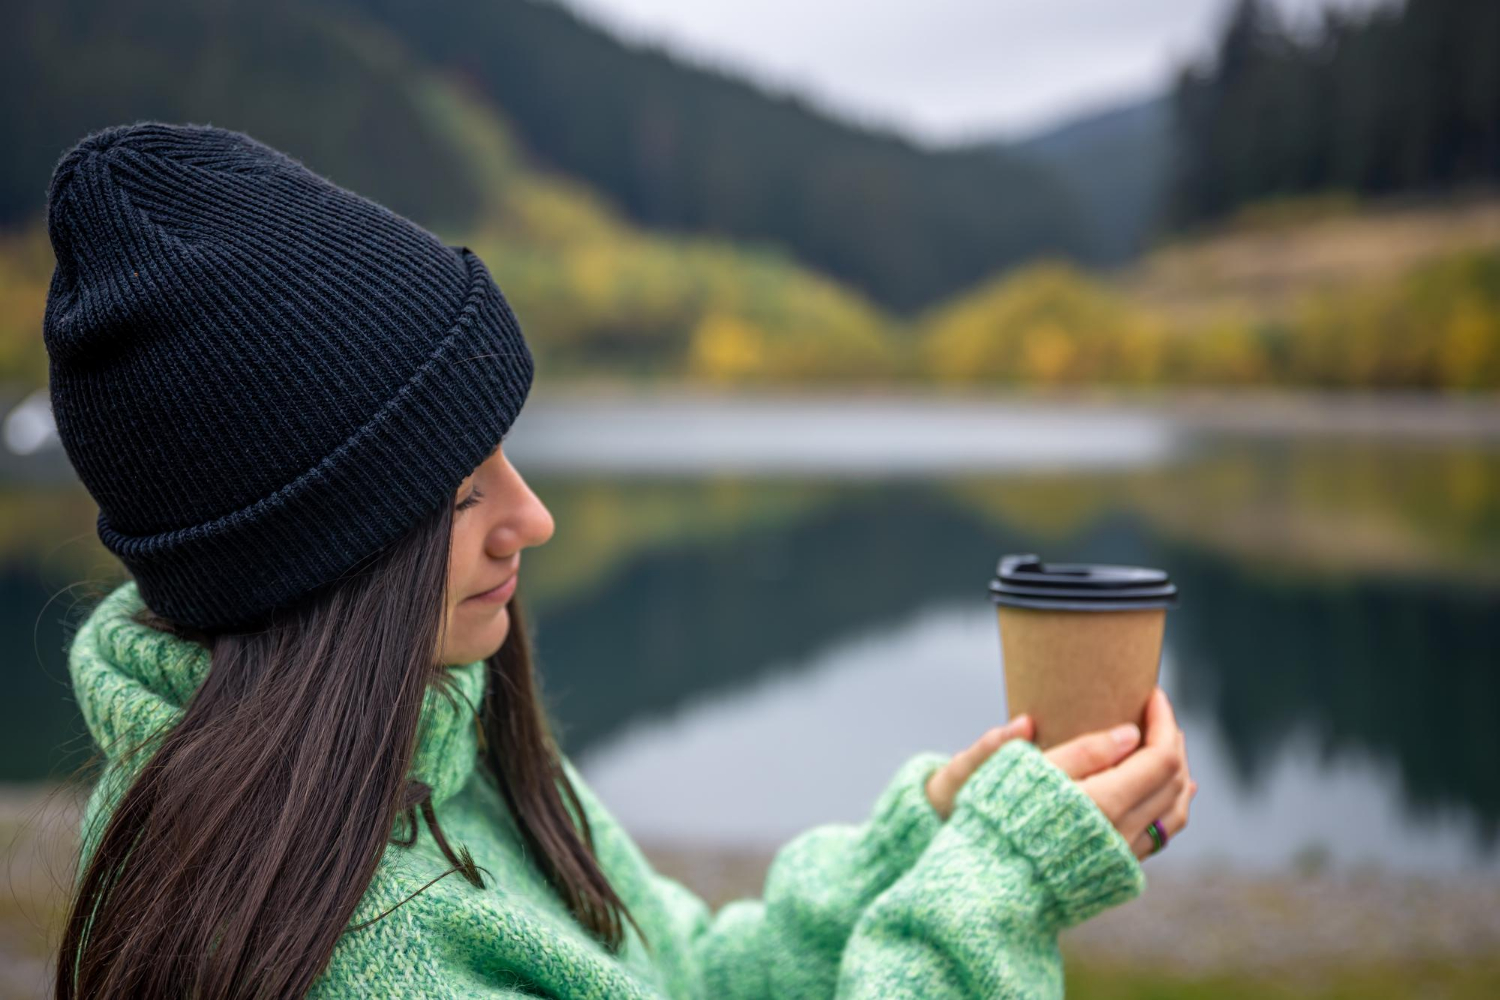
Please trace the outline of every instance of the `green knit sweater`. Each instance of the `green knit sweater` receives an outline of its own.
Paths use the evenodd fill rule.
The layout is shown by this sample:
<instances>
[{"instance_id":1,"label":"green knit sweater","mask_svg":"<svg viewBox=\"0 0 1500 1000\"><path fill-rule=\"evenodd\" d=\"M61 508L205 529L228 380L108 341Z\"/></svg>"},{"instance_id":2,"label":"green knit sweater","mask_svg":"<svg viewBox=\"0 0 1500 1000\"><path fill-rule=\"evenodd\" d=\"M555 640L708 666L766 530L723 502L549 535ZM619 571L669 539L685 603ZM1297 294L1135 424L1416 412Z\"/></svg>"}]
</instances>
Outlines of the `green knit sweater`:
<instances>
[{"instance_id":1,"label":"green knit sweater","mask_svg":"<svg viewBox=\"0 0 1500 1000\"><path fill-rule=\"evenodd\" d=\"M863 823L817 825L789 841L774 856L760 897L735 900L715 911L680 883L657 872L567 759L563 763L589 816L600 865L654 946L647 952L627 920L625 946L613 956L577 922L529 859L503 800L476 764L476 727L469 707L455 708L433 690L424 705L423 733L411 774L431 785L438 820L454 850L462 843L489 876L480 889L456 874L441 879L375 923L344 934L310 994L317 997L790 998L977 998L1062 996L1063 984L1057 932L1144 890L1144 874L1128 845L1078 785L1024 740L1003 744L964 784L946 823L925 799L925 779L948 755L923 751L901 763ZM127 746L175 718L210 666L206 649L131 621L142 602L134 582L125 582L97 607L74 636L69 665L76 696L94 738L102 747ZM373 918L451 867L425 828L412 848L390 844L350 924ZM102 821L132 776L114 760L89 798L83 822L83 852L88 857ZM480 661L453 670L471 703L480 705L486 676Z\"/></svg>"}]
</instances>

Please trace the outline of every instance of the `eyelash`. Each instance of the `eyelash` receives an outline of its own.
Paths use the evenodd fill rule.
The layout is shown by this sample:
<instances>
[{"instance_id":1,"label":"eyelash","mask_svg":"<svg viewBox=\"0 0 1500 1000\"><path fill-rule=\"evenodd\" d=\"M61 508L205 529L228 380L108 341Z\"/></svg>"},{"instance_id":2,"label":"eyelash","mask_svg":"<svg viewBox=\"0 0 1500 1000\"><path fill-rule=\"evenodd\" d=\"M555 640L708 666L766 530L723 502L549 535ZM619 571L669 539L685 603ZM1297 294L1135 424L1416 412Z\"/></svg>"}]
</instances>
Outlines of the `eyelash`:
<instances>
[{"instance_id":1,"label":"eyelash","mask_svg":"<svg viewBox=\"0 0 1500 1000\"><path fill-rule=\"evenodd\" d=\"M456 506L456 510L460 511L465 510L477 503L479 498L483 496L479 489L476 487L467 498L460 502Z\"/></svg>"}]
</instances>

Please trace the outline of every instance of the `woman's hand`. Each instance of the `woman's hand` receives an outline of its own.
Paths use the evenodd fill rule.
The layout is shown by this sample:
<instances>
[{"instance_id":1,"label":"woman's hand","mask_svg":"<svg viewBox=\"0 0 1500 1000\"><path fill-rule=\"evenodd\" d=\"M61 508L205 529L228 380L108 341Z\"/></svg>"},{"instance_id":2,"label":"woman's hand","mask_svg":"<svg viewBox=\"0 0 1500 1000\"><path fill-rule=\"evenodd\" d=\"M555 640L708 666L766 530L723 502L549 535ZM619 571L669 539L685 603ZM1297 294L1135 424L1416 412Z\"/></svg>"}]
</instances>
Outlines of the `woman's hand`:
<instances>
[{"instance_id":1,"label":"woman's hand","mask_svg":"<svg viewBox=\"0 0 1500 1000\"><path fill-rule=\"evenodd\" d=\"M968 748L956 754L943 766L934 771L926 783L927 798L941 818L946 821L951 813L957 791L981 764L999 747L1009 740L1019 738L1029 740L1034 738L1034 727L1030 716L1022 714L1003 725L989 730Z\"/></svg>"},{"instance_id":2,"label":"woman's hand","mask_svg":"<svg viewBox=\"0 0 1500 1000\"><path fill-rule=\"evenodd\" d=\"M1153 843L1146 829L1153 820L1160 820L1170 839L1187 825L1189 803L1198 788L1187 767L1184 735L1178 725L1165 692L1158 685L1146 707L1144 744L1131 753L1142 734L1132 723L1113 730L1085 734L1046 751L1046 757L1080 784L1131 846L1138 860L1151 855Z\"/></svg>"}]
</instances>

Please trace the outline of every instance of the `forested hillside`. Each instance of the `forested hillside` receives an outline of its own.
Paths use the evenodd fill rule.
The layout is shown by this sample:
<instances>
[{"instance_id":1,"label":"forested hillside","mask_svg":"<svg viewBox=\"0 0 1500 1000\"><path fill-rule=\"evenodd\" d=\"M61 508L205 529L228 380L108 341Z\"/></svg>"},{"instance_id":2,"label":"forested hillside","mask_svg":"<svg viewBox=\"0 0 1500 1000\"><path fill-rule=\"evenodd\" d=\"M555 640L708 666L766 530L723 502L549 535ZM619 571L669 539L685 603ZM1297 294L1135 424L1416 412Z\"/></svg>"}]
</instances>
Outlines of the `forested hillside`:
<instances>
[{"instance_id":1,"label":"forested hillside","mask_svg":"<svg viewBox=\"0 0 1500 1000\"><path fill-rule=\"evenodd\" d=\"M412 95L411 78L416 69L400 41L367 24L290 0L197 3L190 0L133 0L127 5L88 0L5 0L5 29L0 35L0 227L15 229L42 214L50 171L64 151L87 132L108 125L148 118L215 124L240 129L289 152L334 179L430 226L459 227L474 220L481 194L463 154L442 138Z\"/></svg>"},{"instance_id":2,"label":"forested hillside","mask_svg":"<svg viewBox=\"0 0 1500 1000\"><path fill-rule=\"evenodd\" d=\"M427 144L460 162L475 201L460 224L439 226L438 233L449 241L470 244L485 260L524 324L540 370L549 381L592 372L618 377L776 376L788 379L857 380L890 376L899 366L900 325L855 288L830 280L773 245L740 244L709 236L661 234L637 227L587 185L537 168L485 100L444 73L412 70L395 96L425 123ZM53 257L39 213L20 229L0 233L0 381L38 387L46 384L47 362L40 330Z\"/></svg>"},{"instance_id":3,"label":"forested hillside","mask_svg":"<svg viewBox=\"0 0 1500 1000\"><path fill-rule=\"evenodd\" d=\"M57 157L87 131L147 117L240 128L484 256L522 319L546 377L655 378L723 383L1242 384L1480 389L1500 388L1500 198L1466 189L1493 179L1500 74L1480 39L1500 9L1465 0L1423 0L1367 15L1330 15L1321 38L1288 35L1256 0L1239 0L1208 65L1187 72L1174 96L1091 117L1009 149L983 144L939 154L827 119L799 102L619 41L555 5L524 0L268 0L264 3L139 0L127 9L93 0L10 0L13 30L0 35L0 217L0 381L38 387L47 381L40 326L52 261L42 221L47 180ZM1313 113L1342 119L1339 143L1308 128ZM1166 203L1180 216L1175 233L1153 209Z\"/></svg>"},{"instance_id":4,"label":"forested hillside","mask_svg":"<svg viewBox=\"0 0 1500 1000\"><path fill-rule=\"evenodd\" d=\"M1269 0L1238 0L1211 62L1184 70L1173 94L1179 146L1178 169L1171 181L1171 221L1176 227L1222 217L1239 206L1270 197L1334 190L1365 196L1397 193L1443 195L1465 187L1500 184L1500 4L1492 0L1408 0L1363 11L1328 7L1318 30L1307 38L1283 25Z\"/></svg>"},{"instance_id":5,"label":"forested hillside","mask_svg":"<svg viewBox=\"0 0 1500 1000\"><path fill-rule=\"evenodd\" d=\"M769 94L738 78L697 67L655 49L627 45L555 3L520 0L348 0L357 9L399 34L421 58L460 73L507 115L518 134L545 162L597 186L636 222L653 228L710 233L738 240L773 243L896 311L909 312L1038 253L1078 253L1085 247L1073 204L1049 171L985 149L927 152L898 136L858 129L827 117L796 98Z\"/></svg>"},{"instance_id":6,"label":"forested hillside","mask_svg":"<svg viewBox=\"0 0 1500 1000\"><path fill-rule=\"evenodd\" d=\"M8 155L0 160L0 226L14 228L41 211L49 170L66 148L89 129L145 117L238 127L291 152L319 171L430 226L459 227L476 217L479 191L462 155L438 137L408 96L413 75L436 72L471 91L511 132L534 166L587 183L639 226L769 245L899 311L913 310L1038 253L1075 253L1083 246L1074 205L1047 169L982 150L928 152L894 135L863 131L737 79L688 64L658 50L629 46L556 4L516 0L218 0L146 0L123 5L94 0L10 0L0 41L0 128Z\"/></svg>"}]
</instances>

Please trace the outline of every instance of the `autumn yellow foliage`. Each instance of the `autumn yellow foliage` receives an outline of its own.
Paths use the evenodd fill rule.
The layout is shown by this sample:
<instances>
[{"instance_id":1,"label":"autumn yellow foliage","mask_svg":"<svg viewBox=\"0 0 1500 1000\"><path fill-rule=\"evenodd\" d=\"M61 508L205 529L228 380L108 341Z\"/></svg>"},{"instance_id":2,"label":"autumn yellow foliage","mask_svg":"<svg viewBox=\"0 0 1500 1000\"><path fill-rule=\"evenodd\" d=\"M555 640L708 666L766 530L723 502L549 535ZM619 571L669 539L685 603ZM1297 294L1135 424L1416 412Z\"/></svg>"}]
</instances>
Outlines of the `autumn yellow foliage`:
<instances>
[{"instance_id":1,"label":"autumn yellow foliage","mask_svg":"<svg viewBox=\"0 0 1500 1000\"><path fill-rule=\"evenodd\" d=\"M1306 297L1286 338L1287 380L1319 384L1376 387L1428 386L1467 389L1500 387L1500 252L1468 251L1436 259L1415 269L1400 280L1349 291L1326 292Z\"/></svg>"},{"instance_id":2,"label":"autumn yellow foliage","mask_svg":"<svg viewBox=\"0 0 1500 1000\"><path fill-rule=\"evenodd\" d=\"M1005 382L1047 384L1108 381L1149 382L1159 377L1169 332L1161 320L1064 261L1043 261L993 280L955 302L935 310L917 322L917 334L923 369L936 379L948 382Z\"/></svg>"},{"instance_id":3,"label":"autumn yellow foliage","mask_svg":"<svg viewBox=\"0 0 1500 1000\"><path fill-rule=\"evenodd\" d=\"M519 317L545 378L602 375L697 380L716 384L929 382L980 385L1129 384L1133 385L1262 384L1493 390L1500 387L1500 248L1432 250L1397 274L1302 285L1296 263L1276 286L1276 309L1254 280L1200 288L1192 309L1174 308L1172 297L1152 294L1140 278L1093 275L1064 260L1044 260L992 277L913 318L890 315L860 291L802 265L787 247L642 230L587 186L529 165L500 113L458 81L430 74L412 85L431 120L463 154L485 196L481 213L464 232L440 234L449 242L467 244L484 258ZM39 215L27 229L0 236L0 382L44 386L48 368L40 330L53 256ZM1308 209L1271 205L1261 212L1277 241L1293 241ZM1174 268L1189 274L1209 250L1191 243L1173 249ZM1282 257L1262 252L1225 273L1261 273L1249 264Z\"/></svg>"}]
</instances>

